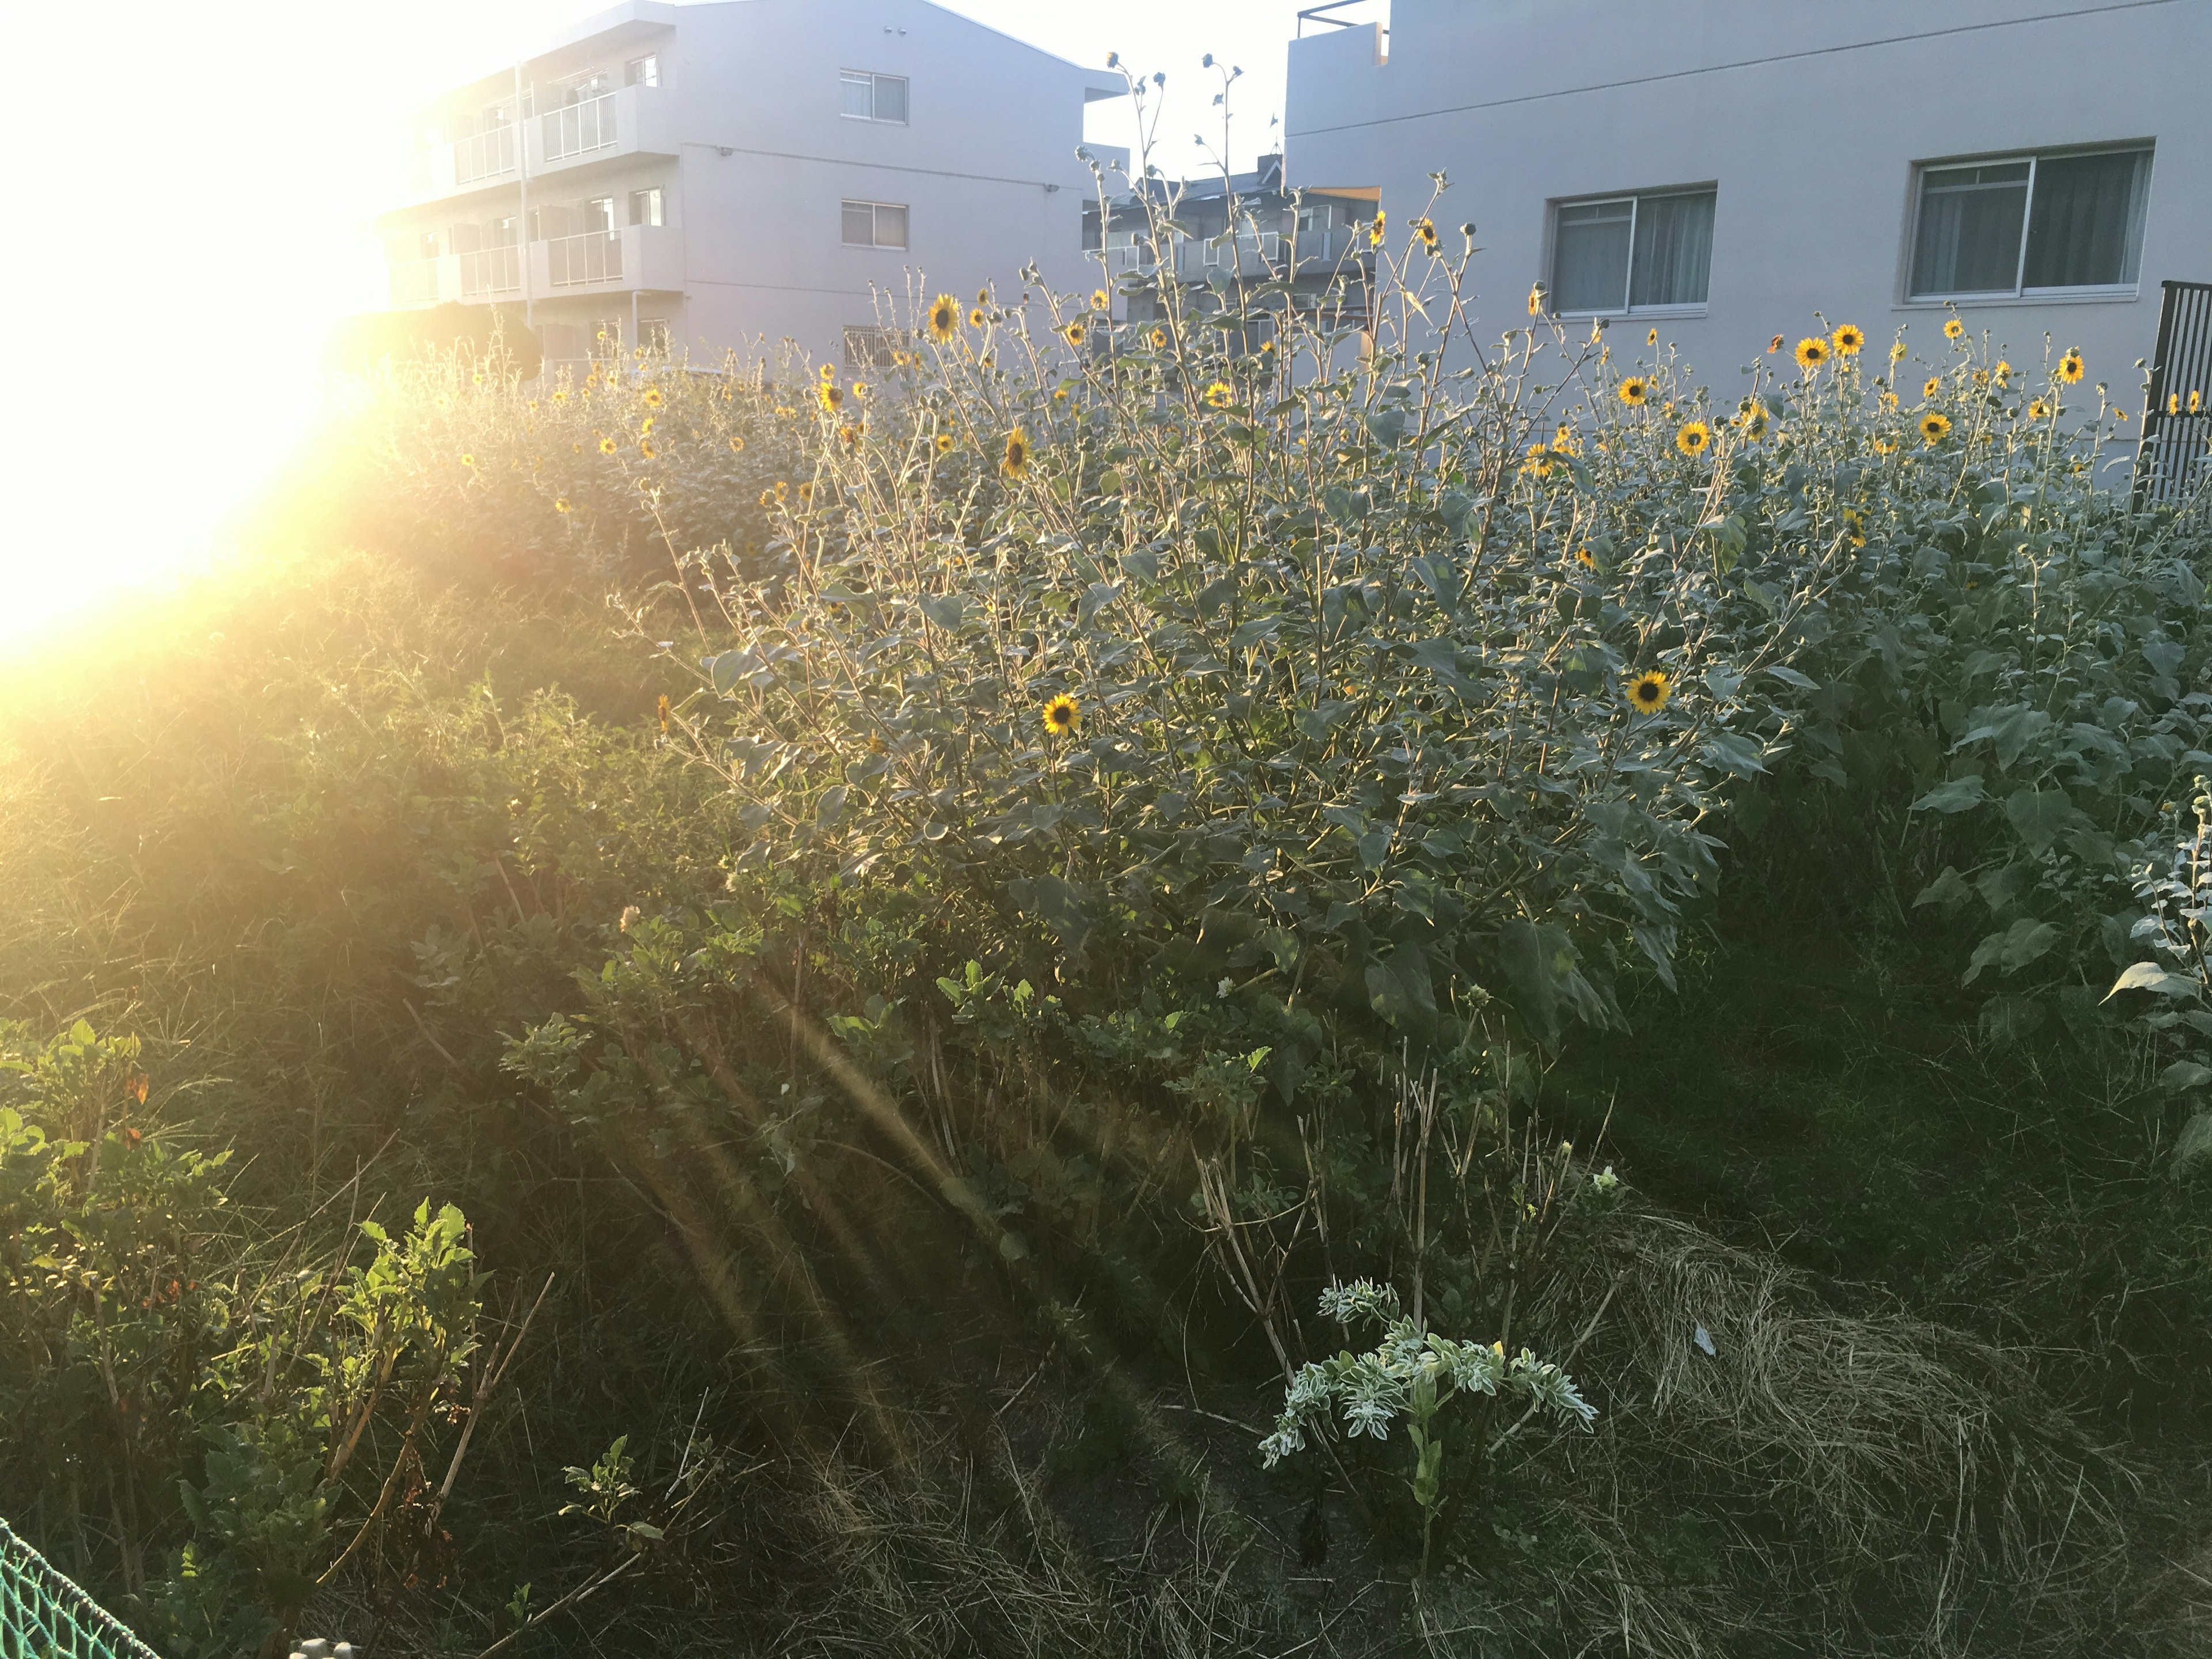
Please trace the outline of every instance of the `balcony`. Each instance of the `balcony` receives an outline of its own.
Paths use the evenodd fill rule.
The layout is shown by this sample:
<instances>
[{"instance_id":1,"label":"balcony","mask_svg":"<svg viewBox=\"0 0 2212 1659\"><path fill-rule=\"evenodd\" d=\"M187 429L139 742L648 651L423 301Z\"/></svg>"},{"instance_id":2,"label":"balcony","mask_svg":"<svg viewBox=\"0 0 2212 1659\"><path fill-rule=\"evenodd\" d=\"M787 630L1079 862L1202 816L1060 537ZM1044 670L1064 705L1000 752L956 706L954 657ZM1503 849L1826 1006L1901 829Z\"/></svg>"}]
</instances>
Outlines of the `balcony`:
<instances>
[{"instance_id":1,"label":"balcony","mask_svg":"<svg viewBox=\"0 0 2212 1659\"><path fill-rule=\"evenodd\" d=\"M1326 276L1340 269L1348 276L1363 270L1361 257L1368 251L1364 228L1341 226L1299 233L1295 243L1295 272L1289 270L1293 251L1292 239L1278 232L1245 233L1233 240L1175 236L1171 256L1173 270L1181 282L1204 282L1217 272L1262 280L1287 275ZM1140 240L1105 249L1108 276L1156 273L1161 262L1152 242Z\"/></svg>"},{"instance_id":2,"label":"balcony","mask_svg":"<svg viewBox=\"0 0 2212 1659\"><path fill-rule=\"evenodd\" d=\"M672 112L659 88L634 85L536 114L526 123L531 177L568 171L606 161L640 155L675 155L676 152Z\"/></svg>"},{"instance_id":3,"label":"balcony","mask_svg":"<svg viewBox=\"0 0 2212 1659\"><path fill-rule=\"evenodd\" d=\"M515 134L513 125L506 125L455 141L450 145L452 175L455 188L464 189L514 176L517 172Z\"/></svg>"},{"instance_id":4,"label":"balcony","mask_svg":"<svg viewBox=\"0 0 2212 1659\"><path fill-rule=\"evenodd\" d=\"M390 307L403 309L454 301L509 301L520 298L526 274L531 297L542 300L572 295L646 291L681 292L684 285L682 233L672 226L634 226L611 232L593 232L538 240L523 247L509 245L434 258L395 261L388 266Z\"/></svg>"},{"instance_id":5,"label":"balcony","mask_svg":"<svg viewBox=\"0 0 2212 1659\"><path fill-rule=\"evenodd\" d=\"M463 253L458 256L460 298L465 300L488 299L520 293L522 248L510 244Z\"/></svg>"}]
</instances>

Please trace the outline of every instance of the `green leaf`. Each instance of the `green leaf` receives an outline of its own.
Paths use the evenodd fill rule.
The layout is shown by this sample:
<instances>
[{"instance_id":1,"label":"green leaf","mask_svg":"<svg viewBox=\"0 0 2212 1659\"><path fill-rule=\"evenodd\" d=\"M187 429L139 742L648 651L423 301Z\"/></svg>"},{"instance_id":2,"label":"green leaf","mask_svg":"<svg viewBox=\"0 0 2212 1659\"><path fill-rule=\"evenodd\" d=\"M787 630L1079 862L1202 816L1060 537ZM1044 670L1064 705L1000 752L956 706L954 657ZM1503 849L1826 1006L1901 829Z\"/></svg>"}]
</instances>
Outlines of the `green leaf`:
<instances>
[{"instance_id":1,"label":"green leaf","mask_svg":"<svg viewBox=\"0 0 2212 1659\"><path fill-rule=\"evenodd\" d=\"M2142 989L2161 996L2178 998L2195 998L2201 994L2202 988L2197 981L2166 970L2155 962L2146 961L2130 964L2118 977L2103 1000L2109 1000L2122 991Z\"/></svg>"},{"instance_id":2,"label":"green leaf","mask_svg":"<svg viewBox=\"0 0 2212 1659\"><path fill-rule=\"evenodd\" d=\"M2212 1079L2212 1068L2197 1062L2185 1060L2174 1062L2162 1072L2160 1078L2160 1086L2170 1092L2200 1087Z\"/></svg>"},{"instance_id":3,"label":"green leaf","mask_svg":"<svg viewBox=\"0 0 2212 1659\"><path fill-rule=\"evenodd\" d=\"M2059 937L2057 927L2050 923L2024 915L2004 931L1984 937L1975 951L1963 982L1972 983L1984 967L1996 966L2002 974L2012 975L2046 953Z\"/></svg>"},{"instance_id":4,"label":"green leaf","mask_svg":"<svg viewBox=\"0 0 2212 1659\"><path fill-rule=\"evenodd\" d=\"M1987 799L1981 777L1977 775L1969 775L1944 782L1912 802L1911 810L1952 813L1970 810Z\"/></svg>"}]
</instances>

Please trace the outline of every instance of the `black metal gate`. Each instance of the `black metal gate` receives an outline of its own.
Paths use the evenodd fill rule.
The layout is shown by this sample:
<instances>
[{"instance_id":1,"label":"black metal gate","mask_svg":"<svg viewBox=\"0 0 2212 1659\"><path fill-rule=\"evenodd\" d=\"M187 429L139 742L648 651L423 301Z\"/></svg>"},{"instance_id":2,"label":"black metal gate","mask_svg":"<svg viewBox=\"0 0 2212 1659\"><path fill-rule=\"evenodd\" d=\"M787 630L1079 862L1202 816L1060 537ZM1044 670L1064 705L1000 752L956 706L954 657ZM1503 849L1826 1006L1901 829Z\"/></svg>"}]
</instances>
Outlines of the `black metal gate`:
<instances>
[{"instance_id":1,"label":"black metal gate","mask_svg":"<svg viewBox=\"0 0 2212 1659\"><path fill-rule=\"evenodd\" d=\"M2190 503L2193 517L2212 517L2212 283L2163 282L2160 324L2136 461L2135 494L2137 505Z\"/></svg>"}]
</instances>

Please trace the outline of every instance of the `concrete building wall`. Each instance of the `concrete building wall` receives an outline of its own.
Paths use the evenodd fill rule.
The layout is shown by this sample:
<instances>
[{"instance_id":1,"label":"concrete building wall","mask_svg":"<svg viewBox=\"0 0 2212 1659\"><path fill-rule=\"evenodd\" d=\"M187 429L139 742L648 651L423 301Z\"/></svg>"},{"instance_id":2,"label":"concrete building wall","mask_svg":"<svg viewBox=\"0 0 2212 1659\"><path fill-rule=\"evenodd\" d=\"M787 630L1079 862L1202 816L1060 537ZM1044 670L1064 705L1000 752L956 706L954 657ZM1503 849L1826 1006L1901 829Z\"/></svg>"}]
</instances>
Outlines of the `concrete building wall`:
<instances>
[{"instance_id":1,"label":"concrete building wall","mask_svg":"<svg viewBox=\"0 0 2212 1659\"><path fill-rule=\"evenodd\" d=\"M1906 293L1921 163L2140 141L2154 146L2138 280L2128 294L1957 301L1958 313L2024 363L2078 345L2096 378L2130 401L2154 342L2160 279L2212 280L2212 126L2203 118L2205 75L2212 69L2212 0L1689 0L1665 7L1630 0L1395 0L1387 61L1375 26L1324 33L1291 45L1285 121L1287 177L1293 185L1378 185L1395 222L1422 210L1436 169L1449 175L1439 225L1477 224L1480 318L1496 331L1523 325L1530 283L1551 281L1556 210L1576 198L1706 185L1716 189L1708 298L1703 306L1655 321L1701 375L1717 386L1781 332L1793 341L1827 320L1858 324L1878 349L1899 325L1917 351L1936 344L1946 307Z\"/></svg>"},{"instance_id":2,"label":"concrete building wall","mask_svg":"<svg viewBox=\"0 0 2212 1659\"><path fill-rule=\"evenodd\" d=\"M1091 174L1078 159L1085 99L1119 92L1119 83L1054 58L922 0L728 0L682 6L638 0L587 20L522 69L535 94L528 198L550 236L555 215L588 198L612 196L621 224L631 190L659 187L664 223L681 249L681 276L668 287L641 290L632 270L622 284L580 295L533 284L532 309L556 330L549 348L563 356L566 331L613 315L666 319L672 343L696 358L792 339L816 356L838 356L845 328L875 325L887 296L902 309L910 291L1018 289L1022 267L1035 260L1054 288L1086 291L1097 279L1081 250L1082 210ZM511 174L465 190L445 149L475 111L514 100L513 72L459 88L424 119L438 140L429 198L396 210L384 219L398 301L427 303L419 276L399 273L428 231L453 256L477 226L516 210L525 186ZM609 150L555 164L540 155L536 125L567 78L604 69L620 88L624 63L647 51L657 55L659 87L617 95L623 142ZM842 113L842 70L902 76L908 96L904 123L855 119ZM847 246L842 206L849 199L906 209L905 248Z\"/></svg>"}]
</instances>

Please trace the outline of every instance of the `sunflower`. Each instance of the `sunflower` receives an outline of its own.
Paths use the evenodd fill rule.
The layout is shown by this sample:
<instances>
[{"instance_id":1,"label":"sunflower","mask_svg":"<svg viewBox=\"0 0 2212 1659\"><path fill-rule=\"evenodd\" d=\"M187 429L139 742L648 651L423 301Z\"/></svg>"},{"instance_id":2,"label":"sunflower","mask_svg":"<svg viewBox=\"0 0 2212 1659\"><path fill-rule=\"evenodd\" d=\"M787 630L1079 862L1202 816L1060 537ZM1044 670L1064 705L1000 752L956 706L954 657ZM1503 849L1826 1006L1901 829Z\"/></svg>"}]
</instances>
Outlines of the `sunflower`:
<instances>
[{"instance_id":1,"label":"sunflower","mask_svg":"<svg viewBox=\"0 0 2212 1659\"><path fill-rule=\"evenodd\" d=\"M1031 453L1030 444L1024 431L1018 426L1006 438L1000 469L1008 477L1018 479L1025 476Z\"/></svg>"},{"instance_id":2,"label":"sunflower","mask_svg":"<svg viewBox=\"0 0 2212 1659\"><path fill-rule=\"evenodd\" d=\"M861 422L848 422L841 426L839 432L840 440L848 447L855 447L865 433L865 424Z\"/></svg>"},{"instance_id":3,"label":"sunflower","mask_svg":"<svg viewBox=\"0 0 2212 1659\"><path fill-rule=\"evenodd\" d=\"M1831 337L1835 349L1839 355L1846 356L1856 356L1864 345L1864 335L1856 326L1846 324L1837 328Z\"/></svg>"},{"instance_id":4,"label":"sunflower","mask_svg":"<svg viewBox=\"0 0 2212 1659\"><path fill-rule=\"evenodd\" d=\"M790 486L787 480L779 480L775 485L774 493L777 501L781 501L786 499L789 493Z\"/></svg>"},{"instance_id":5,"label":"sunflower","mask_svg":"<svg viewBox=\"0 0 2212 1659\"><path fill-rule=\"evenodd\" d=\"M572 505L567 497L563 496L556 498L554 504L556 512L565 515L572 512Z\"/></svg>"},{"instance_id":6,"label":"sunflower","mask_svg":"<svg viewBox=\"0 0 2212 1659\"><path fill-rule=\"evenodd\" d=\"M1754 442L1763 439L1768 430L1769 416L1764 405L1754 402L1753 405L1741 417L1742 430L1746 438Z\"/></svg>"},{"instance_id":7,"label":"sunflower","mask_svg":"<svg viewBox=\"0 0 2212 1659\"><path fill-rule=\"evenodd\" d=\"M1624 403L1632 407L1640 407L1647 402L1650 393L1649 383L1641 376L1631 376L1623 380L1618 389L1619 396Z\"/></svg>"},{"instance_id":8,"label":"sunflower","mask_svg":"<svg viewBox=\"0 0 2212 1659\"><path fill-rule=\"evenodd\" d=\"M1061 694L1052 697L1043 707L1041 718L1048 734L1057 737L1071 737L1079 727L1081 716L1079 702L1072 695Z\"/></svg>"},{"instance_id":9,"label":"sunflower","mask_svg":"<svg viewBox=\"0 0 2212 1659\"><path fill-rule=\"evenodd\" d=\"M825 362L818 367L818 379L824 383L833 381L836 378L836 369L830 364Z\"/></svg>"},{"instance_id":10,"label":"sunflower","mask_svg":"<svg viewBox=\"0 0 2212 1659\"><path fill-rule=\"evenodd\" d=\"M460 464L466 467L473 469L477 465L476 459L472 453L465 453L460 456Z\"/></svg>"},{"instance_id":11,"label":"sunflower","mask_svg":"<svg viewBox=\"0 0 2212 1659\"><path fill-rule=\"evenodd\" d=\"M1528 314L1531 317L1538 317L1544 313L1545 303L1545 291L1542 284L1539 283L1532 285L1527 301Z\"/></svg>"},{"instance_id":12,"label":"sunflower","mask_svg":"<svg viewBox=\"0 0 2212 1659\"><path fill-rule=\"evenodd\" d=\"M1368 232L1369 240L1371 246L1380 246L1384 240L1387 222L1385 211L1379 208Z\"/></svg>"},{"instance_id":13,"label":"sunflower","mask_svg":"<svg viewBox=\"0 0 2212 1659\"><path fill-rule=\"evenodd\" d=\"M1976 369L1972 372L1970 378L1972 384L1978 387L1986 387L1990 380L1989 371L1983 369Z\"/></svg>"},{"instance_id":14,"label":"sunflower","mask_svg":"<svg viewBox=\"0 0 2212 1659\"><path fill-rule=\"evenodd\" d=\"M617 447L615 441L610 436L603 436L599 442L599 450L604 455L613 455L617 451Z\"/></svg>"},{"instance_id":15,"label":"sunflower","mask_svg":"<svg viewBox=\"0 0 2212 1659\"><path fill-rule=\"evenodd\" d=\"M2069 385L2078 384L2083 378L2085 370L2083 360L2078 349L2069 349L2061 359L2057 371L2060 380Z\"/></svg>"},{"instance_id":16,"label":"sunflower","mask_svg":"<svg viewBox=\"0 0 2212 1659\"><path fill-rule=\"evenodd\" d=\"M1656 345L1658 339L1658 331L1655 325L1647 331L1647 345Z\"/></svg>"},{"instance_id":17,"label":"sunflower","mask_svg":"<svg viewBox=\"0 0 2212 1659\"><path fill-rule=\"evenodd\" d=\"M2201 389L2192 389L2189 393L2186 405L2188 412L2192 416L2201 412L2203 405L2203 394Z\"/></svg>"},{"instance_id":18,"label":"sunflower","mask_svg":"<svg viewBox=\"0 0 2212 1659\"><path fill-rule=\"evenodd\" d=\"M1168 331L1163 327L1156 327L1152 330L1148 337L1151 347L1156 350L1164 349L1169 343Z\"/></svg>"},{"instance_id":19,"label":"sunflower","mask_svg":"<svg viewBox=\"0 0 2212 1659\"><path fill-rule=\"evenodd\" d=\"M732 453L735 453L743 452L745 447L745 441L742 436L733 435L728 439L728 446Z\"/></svg>"},{"instance_id":20,"label":"sunflower","mask_svg":"<svg viewBox=\"0 0 2212 1659\"><path fill-rule=\"evenodd\" d=\"M1923 398L1932 398L1937 396L1941 390L1941 381L1939 377L1931 376L1924 383L1923 388Z\"/></svg>"},{"instance_id":21,"label":"sunflower","mask_svg":"<svg viewBox=\"0 0 2212 1659\"><path fill-rule=\"evenodd\" d=\"M1703 421L1692 421L1682 426L1678 431L1675 441L1676 447L1685 455L1693 457L1699 455L1708 447L1711 441L1711 430Z\"/></svg>"},{"instance_id":22,"label":"sunflower","mask_svg":"<svg viewBox=\"0 0 2212 1659\"><path fill-rule=\"evenodd\" d=\"M1899 340L1893 343L1889 355L1891 362L1895 362L1902 361L1907 354L1907 349L1903 342Z\"/></svg>"},{"instance_id":23,"label":"sunflower","mask_svg":"<svg viewBox=\"0 0 2212 1659\"><path fill-rule=\"evenodd\" d=\"M647 460L656 459L657 452L649 441L641 441L639 447L639 452L641 459Z\"/></svg>"},{"instance_id":24,"label":"sunflower","mask_svg":"<svg viewBox=\"0 0 2212 1659\"><path fill-rule=\"evenodd\" d=\"M1201 394L1203 401L1210 407L1217 410L1229 407L1234 400L1233 390L1224 381L1216 380L1208 385Z\"/></svg>"},{"instance_id":25,"label":"sunflower","mask_svg":"<svg viewBox=\"0 0 2212 1659\"><path fill-rule=\"evenodd\" d=\"M1826 361L1830 354L1829 342L1820 337L1808 337L1800 340L1795 349L1795 358L1801 367L1808 369L1815 368Z\"/></svg>"},{"instance_id":26,"label":"sunflower","mask_svg":"<svg viewBox=\"0 0 2212 1659\"><path fill-rule=\"evenodd\" d=\"M1070 346L1079 348L1084 344L1087 331L1085 323L1079 318L1067 323L1061 331Z\"/></svg>"},{"instance_id":27,"label":"sunflower","mask_svg":"<svg viewBox=\"0 0 2212 1659\"><path fill-rule=\"evenodd\" d=\"M1931 445L1940 441L1951 429L1951 421L1940 412L1929 411L1920 418L1917 427L1925 441Z\"/></svg>"},{"instance_id":28,"label":"sunflower","mask_svg":"<svg viewBox=\"0 0 2212 1659\"><path fill-rule=\"evenodd\" d=\"M556 404L565 403L568 399L569 394L565 389L554 392L552 401Z\"/></svg>"},{"instance_id":29,"label":"sunflower","mask_svg":"<svg viewBox=\"0 0 2212 1659\"><path fill-rule=\"evenodd\" d=\"M1996 364L1993 373L1997 384L2001 386L2007 385L2013 372L2012 367L2008 361L2001 360Z\"/></svg>"},{"instance_id":30,"label":"sunflower","mask_svg":"<svg viewBox=\"0 0 2212 1659\"><path fill-rule=\"evenodd\" d=\"M1540 477L1547 476L1552 469L1551 453L1545 444L1539 442L1529 447L1521 469L1523 473L1532 473Z\"/></svg>"},{"instance_id":31,"label":"sunflower","mask_svg":"<svg viewBox=\"0 0 2212 1659\"><path fill-rule=\"evenodd\" d=\"M1439 246L1438 234L1431 220L1425 216L1414 221L1411 228L1414 235L1431 253L1437 252Z\"/></svg>"},{"instance_id":32,"label":"sunflower","mask_svg":"<svg viewBox=\"0 0 2212 1659\"><path fill-rule=\"evenodd\" d=\"M2048 417L2051 412L2051 407L2043 398L2031 399L2027 405L2026 412L2028 418L2033 421L2040 422Z\"/></svg>"},{"instance_id":33,"label":"sunflower","mask_svg":"<svg viewBox=\"0 0 2212 1659\"><path fill-rule=\"evenodd\" d=\"M1947 339L1955 341L1962 337L1966 331L1965 325L1959 318L1953 317L1946 320L1943 331Z\"/></svg>"},{"instance_id":34,"label":"sunflower","mask_svg":"<svg viewBox=\"0 0 2212 1659\"><path fill-rule=\"evenodd\" d=\"M987 319L983 308L980 305L970 309L968 319L970 326L980 331L986 326Z\"/></svg>"},{"instance_id":35,"label":"sunflower","mask_svg":"<svg viewBox=\"0 0 2212 1659\"><path fill-rule=\"evenodd\" d=\"M940 454L949 453L955 446L955 441L950 433L939 433L934 438L933 446L937 453Z\"/></svg>"},{"instance_id":36,"label":"sunflower","mask_svg":"<svg viewBox=\"0 0 2212 1659\"><path fill-rule=\"evenodd\" d=\"M1108 290L1103 289L1094 289L1091 298L1091 305L1093 309L1101 312L1109 311L1111 307L1111 297Z\"/></svg>"},{"instance_id":37,"label":"sunflower","mask_svg":"<svg viewBox=\"0 0 2212 1659\"><path fill-rule=\"evenodd\" d=\"M757 505L764 509L771 507L776 500L773 490L763 489L757 497Z\"/></svg>"},{"instance_id":38,"label":"sunflower","mask_svg":"<svg viewBox=\"0 0 2212 1659\"><path fill-rule=\"evenodd\" d=\"M2166 411L2169 416L2179 416L2180 411L2180 400L2179 392L2170 393Z\"/></svg>"},{"instance_id":39,"label":"sunflower","mask_svg":"<svg viewBox=\"0 0 2212 1659\"><path fill-rule=\"evenodd\" d=\"M1630 678L1626 687L1626 696L1632 708L1640 713L1655 714L1663 709L1671 697L1672 684L1669 676L1662 670L1648 670Z\"/></svg>"},{"instance_id":40,"label":"sunflower","mask_svg":"<svg viewBox=\"0 0 2212 1659\"><path fill-rule=\"evenodd\" d=\"M662 394L657 387L649 387L642 395L642 401L649 407L659 407L663 402Z\"/></svg>"},{"instance_id":41,"label":"sunflower","mask_svg":"<svg viewBox=\"0 0 2212 1659\"><path fill-rule=\"evenodd\" d=\"M802 504L811 504L815 493L815 484L811 481L803 482L798 486L797 494Z\"/></svg>"},{"instance_id":42,"label":"sunflower","mask_svg":"<svg viewBox=\"0 0 2212 1659\"><path fill-rule=\"evenodd\" d=\"M940 294L932 303L927 316L927 328L931 339L939 343L947 343L957 337L961 311L957 301L949 294Z\"/></svg>"},{"instance_id":43,"label":"sunflower","mask_svg":"<svg viewBox=\"0 0 2212 1659\"><path fill-rule=\"evenodd\" d=\"M655 426L655 417L648 415L641 424L639 433L641 438L649 435Z\"/></svg>"},{"instance_id":44,"label":"sunflower","mask_svg":"<svg viewBox=\"0 0 2212 1659\"><path fill-rule=\"evenodd\" d=\"M1553 437L1552 447L1559 454L1567 455L1575 453L1578 447L1574 432L1569 425L1563 423L1557 428Z\"/></svg>"},{"instance_id":45,"label":"sunflower","mask_svg":"<svg viewBox=\"0 0 2212 1659\"><path fill-rule=\"evenodd\" d=\"M1886 436L1875 438L1873 446L1877 454L1887 456L1896 453L1899 447L1895 439Z\"/></svg>"},{"instance_id":46,"label":"sunflower","mask_svg":"<svg viewBox=\"0 0 2212 1659\"><path fill-rule=\"evenodd\" d=\"M1587 569L1595 571L1597 568L1597 561L1591 549L1586 546L1577 549L1574 556L1576 562Z\"/></svg>"},{"instance_id":47,"label":"sunflower","mask_svg":"<svg viewBox=\"0 0 2212 1659\"><path fill-rule=\"evenodd\" d=\"M656 712L659 726L664 732L670 728L671 701L665 693L658 696L656 702Z\"/></svg>"},{"instance_id":48,"label":"sunflower","mask_svg":"<svg viewBox=\"0 0 2212 1659\"><path fill-rule=\"evenodd\" d=\"M845 392L833 381L824 380L818 388L817 395L821 408L826 412L835 412L841 408L845 399Z\"/></svg>"},{"instance_id":49,"label":"sunflower","mask_svg":"<svg viewBox=\"0 0 2212 1659\"><path fill-rule=\"evenodd\" d=\"M975 305L980 306L987 305L989 301L990 295L988 285L979 289L975 296Z\"/></svg>"}]
</instances>

